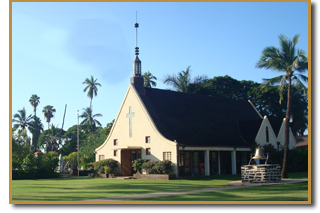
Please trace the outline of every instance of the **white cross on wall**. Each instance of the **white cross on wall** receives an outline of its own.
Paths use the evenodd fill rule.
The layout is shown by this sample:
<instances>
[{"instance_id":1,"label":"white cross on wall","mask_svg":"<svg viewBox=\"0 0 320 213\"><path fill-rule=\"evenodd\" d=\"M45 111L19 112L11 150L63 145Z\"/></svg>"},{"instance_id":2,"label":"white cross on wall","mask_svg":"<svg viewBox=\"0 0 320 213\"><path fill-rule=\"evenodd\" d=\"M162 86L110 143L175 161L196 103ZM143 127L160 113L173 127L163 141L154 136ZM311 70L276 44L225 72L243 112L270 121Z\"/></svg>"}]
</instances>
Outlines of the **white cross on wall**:
<instances>
[{"instance_id":1,"label":"white cross on wall","mask_svg":"<svg viewBox=\"0 0 320 213\"><path fill-rule=\"evenodd\" d=\"M129 113L127 114L126 115L127 118L129 118L129 137L132 137L132 117L136 116L135 115L134 111L133 113L132 110L132 106L129 106Z\"/></svg>"}]
</instances>

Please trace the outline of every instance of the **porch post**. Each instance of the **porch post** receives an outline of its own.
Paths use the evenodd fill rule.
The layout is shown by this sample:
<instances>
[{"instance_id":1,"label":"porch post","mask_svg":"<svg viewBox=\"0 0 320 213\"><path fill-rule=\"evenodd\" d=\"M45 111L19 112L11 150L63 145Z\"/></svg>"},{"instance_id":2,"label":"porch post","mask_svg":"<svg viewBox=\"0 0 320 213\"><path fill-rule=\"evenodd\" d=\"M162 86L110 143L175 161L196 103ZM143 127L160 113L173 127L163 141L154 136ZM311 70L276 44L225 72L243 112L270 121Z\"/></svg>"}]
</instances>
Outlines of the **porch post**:
<instances>
[{"instance_id":1,"label":"porch post","mask_svg":"<svg viewBox=\"0 0 320 213\"><path fill-rule=\"evenodd\" d=\"M175 139L174 141L176 144L176 162L177 160L176 165L176 178L179 178L179 145L176 141Z\"/></svg>"},{"instance_id":2,"label":"porch post","mask_svg":"<svg viewBox=\"0 0 320 213\"><path fill-rule=\"evenodd\" d=\"M205 153L205 176L209 176L210 174L210 166L209 163L210 165L209 156L209 150L206 150Z\"/></svg>"},{"instance_id":3,"label":"porch post","mask_svg":"<svg viewBox=\"0 0 320 213\"><path fill-rule=\"evenodd\" d=\"M236 152L234 149L231 153L231 160L232 170L232 174L235 175L236 173Z\"/></svg>"},{"instance_id":4,"label":"porch post","mask_svg":"<svg viewBox=\"0 0 320 213\"><path fill-rule=\"evenodd\" d=\"M220 160L220 151L218 151L218 172L219 176L221 173Z\"/></svg>"}]
</instances>

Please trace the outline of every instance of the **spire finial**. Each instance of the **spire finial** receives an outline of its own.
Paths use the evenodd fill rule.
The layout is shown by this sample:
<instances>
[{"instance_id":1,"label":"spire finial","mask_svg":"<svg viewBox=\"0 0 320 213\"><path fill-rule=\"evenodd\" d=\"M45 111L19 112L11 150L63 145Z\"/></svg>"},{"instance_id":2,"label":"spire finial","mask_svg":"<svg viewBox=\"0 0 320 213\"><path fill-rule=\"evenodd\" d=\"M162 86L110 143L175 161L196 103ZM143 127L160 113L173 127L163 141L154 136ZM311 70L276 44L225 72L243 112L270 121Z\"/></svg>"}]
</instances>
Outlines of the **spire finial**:
<instances>
[{"instance_id":1,"label":"spire finial","mask_svg":"<svg viewBox=\"0 0 320 213\"><path fill-rule=\"evenodd\" d=\"M137 22L137 13L138 13L136 10L136 21L135 25L136 31L136 42L135 55L139 55L138 39L138 30L139 24Z\"/></svg>"}]
</instances>

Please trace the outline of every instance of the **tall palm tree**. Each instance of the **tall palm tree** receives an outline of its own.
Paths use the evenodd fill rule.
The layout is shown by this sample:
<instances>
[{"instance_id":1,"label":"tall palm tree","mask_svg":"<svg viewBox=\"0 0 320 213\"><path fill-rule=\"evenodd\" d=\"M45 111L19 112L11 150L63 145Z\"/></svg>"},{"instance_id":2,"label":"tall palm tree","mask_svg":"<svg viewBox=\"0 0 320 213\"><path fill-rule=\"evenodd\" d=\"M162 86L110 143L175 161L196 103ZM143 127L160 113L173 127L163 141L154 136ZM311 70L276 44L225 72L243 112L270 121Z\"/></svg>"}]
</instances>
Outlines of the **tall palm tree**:
<instances>
[{"instance_id":1,"label":"tall palm tree","mask_svg":"<svg viewBox=\"0 0 320 213\"><path fill-rule=\"evenodd\" d=\"M93 115L92 109L90 108L83 108L84 111L83 112L79 117L85 119L79 124L83 125L87 125L90 129L91 132L95 132L94 131L97 125L101 126L101 123L97 120L94 118L98 117L102 117L102 114L98 113L98 114Z\"/></svg>"},{"instance_id":2,"label":"tall palm tree","mask_svg":"<svg viewBox=\"0 0 320 213\"><path fill-rule=\"evenodd\" d=\"M296 48L300 35L295 35L292 40L288 39L285 35L279 35L280 43L280 47L278 48L271 46L264 49L260 58L256 66L260 68L270 69L278 72L282 72L284 74L274 78L268 79L263 79L266 85L272 85L279 84L280 102L283 98L283 92L286 85L288 89L287 96L287 105L285 123L285 132L284 155L281 175L282 179L287 177L287 158L289 139L289 123L291 112L291 95L292 89L291 87L292 83L296 84L300 86L305 87L301 81L307 82L309 78L301 74L300 74L308 69L308 59L304 51Z\"/></svg>"},{"instance_id":3,"label":"tall palm tree","mask_svg":"<svg viewBox=\"0 0 320 213\"><path fill-rule=\"evenodd\" d=\"M38 146L46 150L46 152L53 151L58 151L59 147L62 145L62 141L60 136L59 135L61 131L61 129L57 127L59 126L53 126L55 125L51 124L49 129L44 131L41 135L38 141ZM64 132L63 129L62 131Z\"/></svg>"},{"instance_id":4,"label":"tall palm tree","mask_svg":"<svg viewBox=\"0 0 320 213\"><path fill-rule=\"evenodd\" d=\"M39 97L35 94L34 94L30 97L29 101L33 108L34 108L34 113L36 117L36 111L38 104L39 106L40 101L40 97Z\"/></svg>"},{"instance_id":5,"label":"tall palm tree","mask_svg":"<svg viewBox=\"0 0 320 213\"><path fill-rule=\"evenodd\" d=\"M57 110L52 107L54 106L48 105L44 107L42 111L44 113L44 117L48 123L48 128L49 130L49 125L52 117L54 117L54 114L56 111Z\"/></svg>"},{"instance_id":6,"label":"tall palm tree","mask_svg":"<svg viewBox=\"0 0 320 213\"><path fill-rule=\"evenodd\" d=\"M30 126L30 123L32 119L32 115L26 116L26 111L24 107L22 110L18 110L18 113L15 113L13 116L13 120L12 120L14 124L14 129L22 128L21 129L22 131L26 129L26 128Z\"/></svg>"},{"instance_id":7,"label":"tall palm tree","mask_svg":"<svg viewBox=\"0 0 320 213\"><path fill-rule=\"evenodd\" d=\"M147 72L143 74L144 83L144 87L150 88L152 87L156 87L156 82L152 80L157 80L157 78L150 73L150 71Z\"/></svg>"},{"instance_id":8,"label":"tall palm tree","mask_svg":"<svg viewBox=\"0 0 320 213\"><path fill-rule=\"evenodd\" d=\"M33 136L32 137L32 147L33 151L36 151L38 147L38 141L41 133L44 129L43 125L39 117L35 116L33 116L33 120L30 123L29 128L28 128L30 132L31 132Z\"/></svg>"},{"instance_id":9,"label":"tall palm tree","mask_svg":"<svg viewBox=\"0 0 320 213\"><path fill-rule=\"evenodd\" d=\"M84 82L81 84L85 84L88 85L84 88L83 92L86 92L88 89L87 97L91 98L90 99L90 109L92 109L92 102L93 96L97 96L97 92L98 90L97 86L100 86L101 88L101 84L96 82L98 80L93 78L92 74L90 79L86 78Z\"/></svg>"},{"instance_id":10,"label":"tall palm tree","mask_svg":"<svg viewBox=\"0 0 320 213\"><path fill-rule=\"evenodd\" d=\"M190 67L189 65L185 71L183 70L176 75L174 74L165 76L164 83L172 86L176 91L186 93L190 93L190 90L189 85L191 84L195 84L202 83L207 80L207 76L196 76L192 81L191 78L190 74L191 72Z\"/></svg>"},{"instance_id":11,"label":"tall palm tree","mask_svg":"<svg viewBox=\"0 0 320 213\"><path fill-rule=\"evenodd\" d=\"M61 144L61 138L59 137L59 133L62 131L56 126L55 126L52 124L50 129L49 132L48 138L46 146L46 152L53 151L58 151L59 147Z\"/></svg>"}]
</instances>

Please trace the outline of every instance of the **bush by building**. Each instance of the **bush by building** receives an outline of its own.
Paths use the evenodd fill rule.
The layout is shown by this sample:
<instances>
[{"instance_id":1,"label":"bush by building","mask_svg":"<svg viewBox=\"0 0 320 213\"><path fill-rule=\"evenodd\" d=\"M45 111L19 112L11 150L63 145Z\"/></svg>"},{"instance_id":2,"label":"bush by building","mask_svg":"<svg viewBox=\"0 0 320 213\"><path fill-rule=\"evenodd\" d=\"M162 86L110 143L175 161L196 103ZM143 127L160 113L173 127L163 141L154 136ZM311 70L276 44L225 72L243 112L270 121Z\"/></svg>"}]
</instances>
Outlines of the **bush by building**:
<instances>
[{"instance_id":1,"label":"bush by building","mask_svg":"<svg viewBox=\"0 0 320 213\"><path fill-rule=\"evenodd\" d=\"M287 166L288 172L307 172L308 170L308 150L306 149L302 149L294 148L289 150L287 160ZM283 147L279 147L281 148L279 151L276 149L271 145L265 145L264 148L265 149L265 153L269 153L269 159L268 163L277 164L281 165L282 167L284 152Z\"/></svg>"},{"instance_id":2,"label":"bush by building","mask_svg":"<svg viewBox=\"0 0 320 213\"><path fill-rule=\"evenodd\" d=\"M105 166L109 168L108 169L109 174L115 174L116 172L117 167L118 169L118 162L116 160L110 159L104 159L106 160L101 160L93 163L94 167L94 170L98 173L103 173L104 175L105 170Z\"/></svg>"},{"instance_id":3,"label":"bush by building","mask_svg":"<svg viewBox=\"0 0 320 213\"><path fill-rule=\"evenodd\" d=\"M163 160L165 161L148 161L144 163L143 162L142 169L143 169L149 174L170 174L172 171L173 166L171 161L167 160Z\"/></svg>"}]
</instances>

